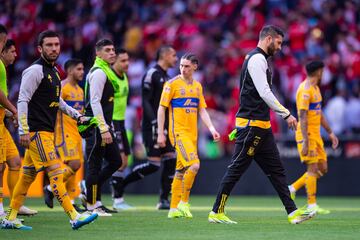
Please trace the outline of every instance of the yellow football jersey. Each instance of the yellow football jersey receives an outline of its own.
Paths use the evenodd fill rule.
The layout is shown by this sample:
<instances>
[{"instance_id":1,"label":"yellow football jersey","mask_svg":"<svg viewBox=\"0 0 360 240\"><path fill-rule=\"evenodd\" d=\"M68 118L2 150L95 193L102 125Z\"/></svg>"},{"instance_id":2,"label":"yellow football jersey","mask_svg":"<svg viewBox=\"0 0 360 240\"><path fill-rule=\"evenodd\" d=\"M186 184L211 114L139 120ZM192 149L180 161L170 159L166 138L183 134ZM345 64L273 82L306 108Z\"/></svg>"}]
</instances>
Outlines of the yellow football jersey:
<instances>
[{"instance_id":1,"label":"yellow football jersey","mask_svg":"<svg viewBox=\"0 0 360 240\"><path fill-rule=\"evenodd\" d=\"M166 82L164 86L160 102L160 105L164 106L169 108L169 138L173 145L176 141L176 137L187 136L196 142L198 133L197 129L198 119L198 110L201 108L206 108L206 105L201 84L194 80L190 85L178 75L174 78Z\"/></svg>"},{"instance_id":2,"label":"yellow football jersey","mask_svg":"<svg viewBox=\"0 0 360 240\"><path fill-rule=\"evenodd\" d=\"M65 139L64 139L66 135L70 135L77 139L82 139L78 132L76 120L73 119L60 111L59 111L57 116L56 133L56 145L58 146L64 143ZM69 83L65 82L62 87L61 92L61 96L64 101L70 106L82 113L84 112L84 94L82 89L79 85L73 86Z\"/></svg>"},{"instance_id":3,"label":"yellow football jersey","mask_svg":"<svg viewBox=\"0 0 360 240\"><path fill-rule=\"evenodd\" d=\"M318 86L313 86L305 81L299 85L296 96L296 103L298 114L300 116L300 110L308 110L307 116L308 122L308 130L309 138L313 139L321 137L320 135L322 104L322 98L320 90ZM300 117L299 120L296 133L296 140L298 141L302 140Z\"/></svg>"}]
</instances>

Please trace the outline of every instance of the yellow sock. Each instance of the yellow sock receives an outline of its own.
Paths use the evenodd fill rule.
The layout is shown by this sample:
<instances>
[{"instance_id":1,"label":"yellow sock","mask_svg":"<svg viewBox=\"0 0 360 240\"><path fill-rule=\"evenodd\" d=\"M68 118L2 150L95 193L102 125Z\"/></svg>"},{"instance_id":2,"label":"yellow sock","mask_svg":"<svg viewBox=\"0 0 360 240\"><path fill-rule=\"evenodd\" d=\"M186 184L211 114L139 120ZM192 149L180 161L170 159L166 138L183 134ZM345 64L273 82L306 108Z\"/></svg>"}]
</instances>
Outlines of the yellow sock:
<instances>
[{"instance_id":1,"label":"yellow sock","mask_svg":"<svg viewBox=\"0 0 360 240\"><path fill-rule=\"evenodd\" d=\"M307 172L305 172L300 178L295 181L292 185L297 192L300 188L301 188L306 184Z\"/></svg>"},{"instance_id":2,"label":"yellow sock","mask_svg":"<svg viewBox=\"0 0 360 240\"><path fill-rule=\"evenodd\" d=\"M19 169L9 169L7 177L7 181L10 195L10 199L11 199L13 192L14 189L16 184L19 179Z\"/></svg>"},{"instance_id":3,"label":"yellow sock","mask_svg":"<svg viewBox=\"0 0 360 240\"><path fill-rule=\"evenodd\" d=\"M74 175L70 176L66 182L66 191L67 191L69 196L71 200L75 199L77 196L77 184L76 177L77 176Z\"/></svg>"},{"instance_id":4,"label":"yellow sock","mask_svg":"<svg viewBox=\"0 0 360 240\"><path fill-rule=\"evenodd\" d=\"M311 204L315 204L316 202L316 196L317 180L317 176L307 175L306 184L307 195L308 201L308 205Z\"/></svg>"},{"instance_id":5,"label":"yellow sock","mask_svg":"<svg viewBox=\"0 0 360 240\"><path fill-rule=\"evenodd\" d=\"M16 185L14 189L13 194L11 199L10 208L7 215L7 219L9 220L13 220L16 218L18 210L23 204L28 190L30 186L34 180L36 176L36 174L35 170L31 172L28 173L32 175L24 174L22 174Z\"/></svg>"},{"instance_id":6,"label":"yellow sock","mask_svg":"<svg viewBox=\"0 0 360 240\"><path fill-rule=\"evenodd\" d=\"M183 178L181 177L176 177L176 175L175 174L172 184L171 189L172 195L170 204L170 208L177 208L177 206L181 199L182 192Z\"/></svg>"},{"instance_id":7,"label":"yellow sock","mask_svg":"<svg viewBox=\"0 0 360 240\"><path fill-rule=\"evenodd\" d=\"M224 213L224 210L226 202L228 198L228 195L226 194L222 194L221 197L221 199L219 207L217 213Z\"/></svg>"},{"instance_id":8,"label":"yellow sock","mask_svg":"<svg viewBox=\"0 0 360 240\"><path fill-rule=\"evenodd\" d=\"M70 177L75 175L75 172L67 165L65 165L63 175L63 181L66 182L67 182Z\"/></svg>"},{"instance_id":9,"label":"yellow sock","mask_svg":"<svg viewBox=\"0 0 360 240\"><path fill-rule=\"evenodd\" d=\"M3 202L3 187L0 187L0 204L4 203Z\"/></svg>"},{"instance_id":10,"label":"yellow sock","mask_svg":"<svg viewBox=\"0 0 360 240\"><path fill-rule=\"evenodd\" d=\"M182 192L181 199L182 202L189 202L189 198L191 189L193 185L195 178L197 174L197 173L189 169L185 172L184 176Z\"/></svg>"},{"instance_id":11,"label":"yellow sock","mask_svg":"<svg viewBox=\"0 0 360 240\"><path fill-rule=\"evenodd\" d=\"M59 169L56 169L49 172L48 175L50 181L50 185L53 193L56 198L59 202L63 208L65 212L69 217L72 221L76 218L78 214L71 203L70 199L66 191L64 182L63 181L63 171Z\"/></svg>"},{"instance_id":12,"label":"yellow sock","mask_svg":"<svg viewBox=\"0 0 360 240\"><path fill-rule=\"evenodd\" d=\"M16 219L18 212L18 210L14 209L13 209L10 207L7 212L6 219L11 221Z\"/></svg>"}]
</instances>

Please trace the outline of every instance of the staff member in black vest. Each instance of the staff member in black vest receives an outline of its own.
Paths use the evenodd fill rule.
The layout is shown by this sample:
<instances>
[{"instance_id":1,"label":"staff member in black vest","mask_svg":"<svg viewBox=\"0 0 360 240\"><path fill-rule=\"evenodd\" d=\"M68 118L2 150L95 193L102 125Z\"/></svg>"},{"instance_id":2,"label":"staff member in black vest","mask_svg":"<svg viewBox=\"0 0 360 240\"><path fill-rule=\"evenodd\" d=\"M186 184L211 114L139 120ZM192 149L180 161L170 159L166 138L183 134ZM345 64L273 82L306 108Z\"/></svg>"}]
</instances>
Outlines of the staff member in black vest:
<instances>
[{"instance_id":1,"label":"staff member in black vest","mask_svg":"<svg viewBox=\"0 0 360 240\"><path fill-rule=\"evenodd\" d=\"M254 159L269 179L276 190L287 212L289 222L295 224L300 223L312 217L314 212L298 209L291 198L287 185L285 170L280 160L279 154L270 125L270 108L283 118L287 123L289 128L294 130L297 124L296 120L285 107L283 107L273 94L271 90L272 82L272 74L267 62L268 58L281 49L284 33L278 27L272 26L265 26L261 30L257 47L246 56L241 70L240 87L240 107L236 116L236 141L231 163L228 167L224 177L221 182L217 197L212 210L209 215L208 220L213 223L226 223L231 224L236 223L228 218L224 213L225 204L233 188L236 183L247 169Z\"/></svg>"},{"instance_id":2,"label":"staff member in black vest","mask_svg":"<svg viewBox=\"0 0 360 240\"><path fill-rule=\"evenodd\" d=\"M87 209L96 213L100 216L111 216L111 213L117 212L105 207L101 201L101 188L105 181L110 178L115 171L121 166L122 161L120 155L120 151L117 143L113 141L115 138L112 126L114 103L114 92L119 89L118 78L111 68L111 64L115 63L116 57L113 41L106 39L102 39L97 42L95 47L96 53L96 57L95 62L88 75L85 88L85 116L93 116L98 120L99 126L92 130L89 137L86 138L86 152L88 165L88 169L86 179L86 189ZM107 162L103 169L102 167L104 158Z\"/></svg>"}]
</instances>

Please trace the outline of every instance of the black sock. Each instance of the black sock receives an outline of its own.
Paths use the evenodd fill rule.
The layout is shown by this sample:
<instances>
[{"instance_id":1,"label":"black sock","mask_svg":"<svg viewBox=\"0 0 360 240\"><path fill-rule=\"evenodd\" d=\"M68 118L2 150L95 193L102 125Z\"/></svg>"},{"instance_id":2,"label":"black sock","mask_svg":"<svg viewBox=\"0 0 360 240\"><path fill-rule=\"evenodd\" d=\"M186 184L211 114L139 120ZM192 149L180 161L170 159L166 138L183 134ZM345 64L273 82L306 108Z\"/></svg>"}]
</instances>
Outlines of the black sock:
<instances>
[{"instance_id":1,"label":"black sock","mask_svg":"<svg viewBox=\"0 0 360 240\"><path fill-rule=\"evenodd\" d=\"M151 174L157 171L160 167L161 166L157 165L157 162L155 163L148 161L148 162L136 166L130 174L125 178L123 183L124 187L125 188L128 184L139 180L145 177L146 176Z\"/></svg>"},{"instance_id":2,"label":"black sock","mask_svg":"<svg viewBox=\"0 0 360 240\"><path fill-rule=\"evenodd\" d=\"M122 197L124 193L124 189L123 185L124 179L123 177L116 177L112 176L110 183L112 188L112 197L115 198L120 198Z\"/></svg>"},{"instance_id":3,"label":"black sock","mask_svg":"<svg viewBox=\"0 0 360 240\"><path fill-rule=\"evenodd\" d=\"M160 200L167 200L171 190L171 186L175 172L176 162L176 158L169 158L171 159L164 160L163 163L163 167L161 177L161 183L160 196Z\"/></svg>"}]
</instances>

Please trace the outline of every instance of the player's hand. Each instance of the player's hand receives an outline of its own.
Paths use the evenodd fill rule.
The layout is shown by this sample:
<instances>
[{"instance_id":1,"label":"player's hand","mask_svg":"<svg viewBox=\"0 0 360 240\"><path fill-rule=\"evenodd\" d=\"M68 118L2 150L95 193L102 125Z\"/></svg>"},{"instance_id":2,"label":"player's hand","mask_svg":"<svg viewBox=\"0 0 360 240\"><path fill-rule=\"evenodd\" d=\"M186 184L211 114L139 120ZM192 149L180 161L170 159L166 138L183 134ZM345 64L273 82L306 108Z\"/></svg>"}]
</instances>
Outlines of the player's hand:
<instances>
[{"instance_id":1,"label":"player's hand","mask_svg":"<svg viewBox=\"0 0 360 240\"><path fill-rule=\"evenodd\" d=\"M11 119L12 122L16 128L19 126L18 123L18 117L16 112L15 114L10 111L7 109L5 109L5 115L6 117Z\"/></svg>"},{"instance_id":2,"label":"player's hand","mask_svg":"<svg viewBox=\"0 0 360 240\"><path fill-rule=\"evenodd\" d=\"M296 130L297 126L297 121L295 117L291 115L286 119L287 125L288 123L288 128L292 130Z\"/></svg>"},{"instance_id":3,"label":"player's hand","mask_svg":"<svg viewBox=\"0 0 360 240\"><path fill-rule=\"evenodd\" d=\"M19 142L21 146L25 148L29 148L30 142L30 134L23 134L25 135L20 135L20 139Z\"/></svg>"},{"instance_id":4,"label":"player's hand","mask_svg":"<svg viewBox=\"0 0 360 240\"><path fill-rule=\"evenodd\" d=\"M213 137L213 141L216 142L218 142L220 139L220 135L216 130L214 127L210 127L210 129L209 129Z\"/></svg>"},{"instance_id":5,"label":"player's hand","mask_svg":"<svg viewBox=\"0 0 360 240\"><path fill-rule=\"evenodd\" d=\"M158 134L157 140L157 144L161 147L162 147L162 148L166 146L166 139L165 134Z\"/></svg>"},{"instance_id":6,"label":"player's hand","mask_svg":"<svg viewBox=\"0 0 360 240\"><path fill-rule=\"evenodd\" d=\"M308 154L309 144L310 143L306 140L305 139L302 145L302 148L301 153L303 156L307 156Z\"/></svg>"},{"instance_id":7,"label":"player's hand","mask_svg":"<svg viewBox=\"0 0 360 240\"><path fill-rule=\"evenodd\" d=\"M329 136L332 143L332 148L335 149L338 147L339 141L335 134L332 132Z\"/></svg>"},{"instance_id":8,"label":"player's hand","mask_svg":"<svg viewBox=\"0 0 360 240\"><path fill-rule=\"evenodd\" d=\"M88 122L86 121L90 121L91 117L84 116L80 116L78 119L78 122L82 124L83 123Z\"/></svg>"},{"instance_id":9,"label":"player's hand","mask_svg":"<svg viewBox=\"0 0 360 240\"><path fill-rule=\"evenodd\" d=\"M101 136L102 140L102 144L109 144L113 142L113 140L111 135L109 131L102 133Z\"/></svg>"}]
</instances>

